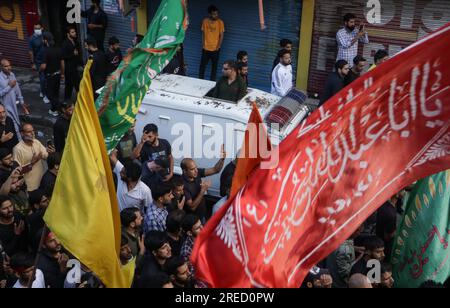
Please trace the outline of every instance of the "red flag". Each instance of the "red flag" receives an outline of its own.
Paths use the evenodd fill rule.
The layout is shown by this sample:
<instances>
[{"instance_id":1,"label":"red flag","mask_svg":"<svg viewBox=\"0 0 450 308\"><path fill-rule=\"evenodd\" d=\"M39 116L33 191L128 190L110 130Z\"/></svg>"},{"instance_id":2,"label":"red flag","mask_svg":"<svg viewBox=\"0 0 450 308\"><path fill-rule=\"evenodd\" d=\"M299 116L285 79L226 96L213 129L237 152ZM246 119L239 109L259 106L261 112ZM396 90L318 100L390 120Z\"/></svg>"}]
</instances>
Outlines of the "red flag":
<instances>
[{"instance_id":1,"label":"red flag","mask_svg":"<svg viewBox=\"0 0 450 308\"><path fill-rule=\"evenodd\" d=\"M258 167L261 161L265 157L267 157L271 148L271 143L268 136L256 103L253 103L253 109L249 119L242 148L238 160L237 159L236 171L233 178L230 196L234 197L245 184L247 181L249 176L256 167Z\"/></svg>"},{"instance_id":2,"label":"red flag","mask_svg":"<svg viewBox=\"0 0 450 308\"><path fill-rule=\"evenodd\" d=\"M446 54L450 47L450 23L440 30L415 44L360 78L335 96L292 132L279 146L280 162L274 170L256 170L245 186L231 202L230 206L224 207L206 226L195 244L192 260L196 267L198 277L214 287L299 287L310 268L328 255L350 236L375 210L395 193L416 180L443 170L450 168L450 57Z\"/></svg>"}]
</instances>

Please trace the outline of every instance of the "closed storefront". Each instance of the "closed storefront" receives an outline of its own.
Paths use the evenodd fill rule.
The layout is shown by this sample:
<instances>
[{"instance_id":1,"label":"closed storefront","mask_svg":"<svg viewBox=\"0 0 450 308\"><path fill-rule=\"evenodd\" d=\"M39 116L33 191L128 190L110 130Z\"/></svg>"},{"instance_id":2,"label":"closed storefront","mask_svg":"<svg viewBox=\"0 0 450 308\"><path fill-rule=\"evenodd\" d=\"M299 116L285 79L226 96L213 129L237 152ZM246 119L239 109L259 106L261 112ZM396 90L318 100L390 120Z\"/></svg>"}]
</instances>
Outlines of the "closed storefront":
<instances>
[{"instance_id":1,"label":"closed storefront","mask_svg":"<svg viewBox=\"0 0 450 308\"><path fill-rule=\"evenodd\" d=\"M105 38L105 51L108 47L108 41L110 37L115 36L119 39L122 51L125 56L126 49L131 47L132 40L136 34L136 12L134 11L129 15L125 17L122 14L119 10L119 7L116 0L102 0L102 7L108 17L108 25ZM83 4L85 10L89 9L91 5L91 0L85 0ZM83 22L85 26L85 19Z\"/></svg>"},{"instance_id":2,"label":"closed storefront","mask_svg":"<svg viewBox=\"0 0 450 308\"><path fill-rule=\"evenodd\" d=\"M199 68L202 50L202 39L201 24L204 18L208 16L207 8L213 3L219 8L220 16L225 25L225 35L220 55L218 76L220 76L221 63L228 59L236 60L237 51L244 50L249 53L249 77L250 87L270 91L270 80L273 61L279 49L279 39L286 38L292 40L294 47L292 58L295 67L298 55L298 42L300 30L302 0L263 0L266 27L265 31L261 30L258 6L258 1L229 0L215 3L208 0L188 1L188 10L190 23L184 44L185 56L185 61L188 66L188 75L192 77L198 77ZM148 1L150 21L159 5L160 1ZM211 68L210 64L207 68L205 78L209 79Z\"/></svg>"},{"instance_id":3,"label":"closed storefront","mask_svg":"<svg viewBox=\"0 0 450 308\"><path fill-rule=\"evenodd\" d=\"M1 0L0 5L0 56L11 60L14 66L31 67L30 60L28 53L28 38L31 34L34 22L37 20L37 8L36 1L27 0L23 1L13 0Z\"/></svg>"},{"instance_id":4,"label":"closed storefront","mask_svg":"<svg viewBox=\"0 0 450 308\"><path fill-rule=\"evenodd\" d=\"M337 48L335 36L337 31L343 27L342 17L347 13L353 13L365 23L369 37L370 43L366 45L359 44L359 53L368 60L369 64L373 64L373 55L379 49L386 49L391 56L447 23L450 22L450 0L382 0L378 1L358 0L339 0L335 1L323 0L315 0L315 12L308 87L308 93L321 93L327 76L333 69L337 53ZM380 2L380 11L375 5ZM378 23L374 23L379 15ZM367 5L376 3L373 7Z\"/></svg>"}]
</instances>

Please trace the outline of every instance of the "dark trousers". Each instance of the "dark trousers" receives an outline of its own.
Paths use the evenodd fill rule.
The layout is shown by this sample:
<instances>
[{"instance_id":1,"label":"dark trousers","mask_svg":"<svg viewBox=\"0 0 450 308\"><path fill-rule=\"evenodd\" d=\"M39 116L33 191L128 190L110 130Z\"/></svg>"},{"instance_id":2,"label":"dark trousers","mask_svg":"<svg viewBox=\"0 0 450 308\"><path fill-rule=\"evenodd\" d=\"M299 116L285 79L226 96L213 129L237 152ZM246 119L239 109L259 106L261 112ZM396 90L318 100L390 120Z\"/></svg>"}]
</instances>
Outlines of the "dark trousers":
<instances>
[{"instance_id":1,"label":"dark trousers","mask_svg":"<svg viewBox=\"0 0 450 308\"><path fill-rule=\"evenodd\" d=\"M47 91L47 96L50 101L51 105L51 110L54 111L60 111L60 107L59 94L61 77L60 73L56 75L47 75L46 79Z\"/></svg>"},{"instance_id":2,"label":"dark trousers","mask_svg":"<svg viewBox=\"0 0 450 308\"><path fill-rule=\"evenodd\" d=\"M66 66L65 75L65 100L68 101L72 98L73 88L77 92L79 91L80 77L79 73L76 67L74 69L73 67L67 68Z\"/></svg>"},{"instance_id":3,"label":"dark trousers","mask_svg":"<svg viewBox=\"0 0 450 308\"><path fill-rule=\"evenodd\" d=\"M39 70L38 75L39 75L40 89L41 93L45 96L46 96L46 78L45 73L40 71L40 64L36 64L38 63L34 64L36 65L37 70Z\"/></svg>"},{"instance_id":4,"label":"dark trousers","mask_svg":"<svg viewBox=\"0 0 450 308\"><path fill-rule=\"evenodd\" d=\"M199 77L200 79L204 79L206 67L208 64L210 59L212 61L211 76L211 81L216 81L216 78L218 65L220 50L216 51L210 51L202 50L202 54L200 66L199 71Z\"/></svg>"}]
</instances>

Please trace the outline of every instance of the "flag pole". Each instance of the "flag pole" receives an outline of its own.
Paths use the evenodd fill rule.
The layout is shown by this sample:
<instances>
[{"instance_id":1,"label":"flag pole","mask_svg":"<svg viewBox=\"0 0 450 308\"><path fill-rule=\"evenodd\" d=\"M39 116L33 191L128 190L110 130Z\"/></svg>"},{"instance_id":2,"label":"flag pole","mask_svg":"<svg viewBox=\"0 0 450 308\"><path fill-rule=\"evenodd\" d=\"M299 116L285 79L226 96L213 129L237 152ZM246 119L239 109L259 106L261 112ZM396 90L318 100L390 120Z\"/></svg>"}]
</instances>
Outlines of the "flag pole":
<instances>
[{"instance_id":1,"label":"flag pole","mask_svg":"<svg viewBox=\"0 0 450 308\"><path fill-rule=\"evenodd\" d=\"M34 265L33 273L27 285L27 288L31 288L33 283L35 279L37 269L37 265L39 261L40 256L42 252L42 248L44 243L45 235L48 229L47 225L45 224L42 231L39 244L37 253L35 258Z\"/></svg>"}]
</instances>

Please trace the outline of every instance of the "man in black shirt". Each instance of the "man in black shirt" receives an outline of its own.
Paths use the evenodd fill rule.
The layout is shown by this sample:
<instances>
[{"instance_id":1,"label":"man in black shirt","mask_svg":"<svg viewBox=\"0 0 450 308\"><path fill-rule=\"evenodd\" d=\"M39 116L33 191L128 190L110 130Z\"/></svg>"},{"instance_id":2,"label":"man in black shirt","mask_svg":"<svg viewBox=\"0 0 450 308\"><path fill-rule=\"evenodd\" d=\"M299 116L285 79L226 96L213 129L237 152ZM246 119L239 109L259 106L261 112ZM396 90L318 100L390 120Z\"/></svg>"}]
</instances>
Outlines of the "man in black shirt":
<instances>
[{"instance_id":1,"label":"man in black shirt","mask_svg":"<svg viewBox=\"0 0 450 308\"><path fill-rule=\"evenodd\" d=\"M335 65L335 71L329 75L323 92L320 101L320 105L323 105L327 100L331 98L345 87L344 78L348 74L349 70L349 66L346 60L338 60Z\"/></svg>"},{"instance_id":2,"label":"man in black shirt","mask_svg":"<svg viewBox=\"0 0 450 308\"><path fill-rule=\"evenodd\" d=\"M164 182L170 181L173 176L174 164L174 160L172 154L172 149L170 144L167 140L158 138L158 127L154 124L149 124L144 127L143 135L141 141L137 146L134 151L135 157L140 158L141 162L153 161L158 158L169 161L169 168L164 173Z\"/></svg>"},{"instance_id":3,"label":"man in black shirt","mask_svg":"<svg viewBox=\"0 0 450 308\"><path fill-rule=\"evenodd\" d=\"M41 65L40 69L44 72L46 77L47 92L47 96L49 99L51 104L51 108L48 113L53 116L58 116L60 109L59 93L61 80L64 76L65 72L64 73L65 66L61 48L55 47L55 42L53 36L50 32L46 32L43 36L43 42L46 47L44 53L44 61Z\"/></svg>"},{"instance_id":4,"label":"man in black shirt","mask_svg":"<svg viewBox=\"0 0 450 308\"><path fill-rule=\"evenodd\" d=\"M55 123L53 127L53 134L55 146L55 150L59 153L63 153L64 148L70 125L71 118L74 111L74 107L73 103L69 102L61 105L62 113L61 115Z\"/></svg>"},{"instance_id":5,"label":"man in black shirt","mask_svg":"<svg viewBox=\"0 0 450 308\"><path fill-rule=\"evenodd\" d=\"M91 79L94 92L101 88L105 85L107 78L107 63L105 53L98 48L95 40L91 39L86 39L85 42L86 47L89 53L92 57L93 61L90 71ZM95 100L98 96L98 94L94 93Z\"/></svg>"},{"instance_id":6,"label":"man in black shirt","mask_svg":"<svg viewBox=\"0 0 450 308\"><path fill-rule=\"evenodd\" d=\"M172 252L171 247L168 241L167 237L164 232L158 231L149 231L145 236L144 243L147 253L142 262L142 267L136 270L135 281L135 287L142 288L146 288L150 287L153 277L159 274L164 273L165 268L165 264L168 259L172 257Z\"/></svg>"},{"instance_id":7,"label":"man in black shirt","mask_svg":"<svg viewBox=\"0 0 450 308\"><path fill-rule=\"evenodd\" d=\"M64 61L65 67L65 77L64 98L66 102L70 101L72 98L73 89L78 92L80 84L80 73L79 69L82 65L81 52L81 48L80 44L77 39L77 31L75 27L69 26L67 29L66 38L62 44L62 50Z\"/></svg>"},{"instance_id":8,"label":"man in black shirt","mask_svg":"<svg viewBox=\"0 0 450 308\"><path fill-rule=\"evenodd\" d=\"M54 233L50 232L46 232L44 239L43 250L40 256L38 261L37 268L43 272L45 279L46 284L52 289L64 288L64 283L66 276L68 270L67 265L69 258L67 254L63 253L63 249L61 244Z\"/></svg>"},{"instance_id":9,"label":"man in black shirt","mask_svg":"<svg viewBox=\"0 0 450 308\"><path fill-rule=\"evenodd\" d=\"M353 66L345 77L345 86L349 85L351 83L360 77L362 72L363 72L366 65L366 59L361 56L356 56L353 60L354 65Z\"/></svg>"},{"instance_id":10,"label":"man in black shirt","mask_svg":"<svg viewBox=\"0 0 450 308\"><path fill-rule=\"evenodd\" d=\"M16 212L15 212L13 204L9 198L5 196L0 196L0 240L2 244L4 250L9 257L17 253L27 251L27 236L28 232L26 226L23 216Z\"/></svg>"},{"instance_id":11,"label":"man in black shirt","mask_svg":"<svg viewBox=\"0 0 450 308\"><path fill-rule=\"evenodd\" d=\"M205 194L211 185L211 182L203 182L202 178L214 175L220 173L223 168L226 156L226 153L223 146L222 148L221 158L213 168L205 169L199 169L195 161L189 158L184 159L181 163L181 167L183 172L185 199L185 204L184 211L189 214L194 214L199 217L203 224L206 222L207 212L206 204L204 198Z\"/></svg>"},{"instance_id":12,"label":"man in black shirt","mask_svg":"<svg viewBox=\"0 0 450 308\"><path fill-rule=\"evenodd\" d=\"M80 79L80 75L79 68L82 66L81 49L80 45L77 39L77 35L76 28L72 26L68 26L66 33L67 37L62 44L62 51L65 64L65 101L68 102L72 99L73 88L77 93L79 89Z\"/></svg>"},{"instance_id":13,"label":"man in black shirt","mask_svg":"<svg viewBox=\"0 0 450 308\"><path fill-rule=\"evenodd\" d=\"M108 22L108 18L106 13L102 10L100 6L101 2L100 0L93 0L92 5L90 9L81 13L81 17L87 18L87 22L88 34L90 37L94 38L98 47L102 51L104 51L104 42L106 30Z\"/></svg>"},{"instance_id":14,"label":"man in black shirt","mask_svg":"<svg viewBox=\"0 0 450 308\"><path fill-rule=\"evenodd\" d=\"M364 241L364 249L365 247L364 255L361 259L354 264L351 270L349 277L355 274L360 274L367 275L371 268L372 267L368 267L368 260L377 260L381 262L385 259L384 248L384 244L383 240L375 236L368 236Z\"/></svg>"},{"instance_id":15,"label":"man in black shirt","mask_svg":"<svg viewBox=\"0 0 450 308\"><path fill-rule=\"evenodd\" d=\"M194 288L194 283L193 276L189 268L189 263L180 257L175 256L167 261L166 271L169 275L175 288Z\"/></svg>"},{"instance_id":16,"label":"man in black shirt","mask_svg":"<svg viewBox=\"0 0 450 308\"><path fill-rule=\"evenodd\" d=\"M123 58L122 53L120 49L120 41L114 36L109 39L109 47L107 51L106 52L106 57L108 68L108 75L112 74L118 67L121 62Z\"/></svg>"},{"instance_id":17,"label":"man in black shirt","mask_svg":"<svg viewBox=\"0 0 450 308\"><path fill-rule=\"evenodd\" d=\"M169 213L166 219L166 232L169 243L172 249L172 256L180 256L182 245L184 241L182 229L181 225L183 220L186 215L184 211L179 209L176 209Z\"/></svg>"},{"instance_id":18,"label":"man in black shirt","mask_svg":"<svg viewBox=\"0 0 450 308\"><path fill-rule=\"evenodd\" d=\"M0 103L0 148L5 148L11 151L12 151L13 147L19 143L13 120L8 116L4 106Z\"/></svg>"},{"instance_id":19,"label":"man in black shirt","mask_svg":"<svg viewBox=\"0 0 450 308\"><path fill-rule=\"evenodd\" d=\"M45 190L48 187L54 187L55 185L57 176L59 171L61 160L61 154L59 153L53 153L48 156L47 161L48 169L44 175L43 176L41 180L39 189Z\"/></svg>"}]
</instances>

